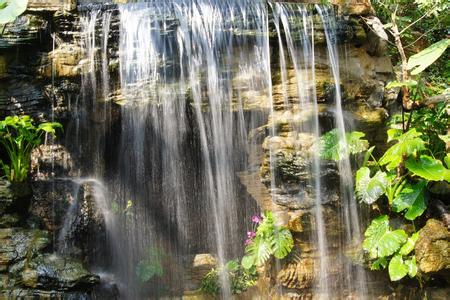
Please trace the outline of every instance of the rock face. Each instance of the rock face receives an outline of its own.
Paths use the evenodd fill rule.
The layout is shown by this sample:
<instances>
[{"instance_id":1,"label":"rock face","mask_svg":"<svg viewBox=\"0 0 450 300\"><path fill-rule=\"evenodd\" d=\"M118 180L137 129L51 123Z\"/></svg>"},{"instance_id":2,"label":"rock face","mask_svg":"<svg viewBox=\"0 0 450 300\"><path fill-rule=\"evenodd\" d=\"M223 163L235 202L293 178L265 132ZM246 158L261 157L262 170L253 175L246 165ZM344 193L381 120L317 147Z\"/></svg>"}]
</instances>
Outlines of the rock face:
<instances>
[{"instance_id":1,"label":"rock face","mask_svg":"<svg viewBox=\"0 0 450 300\"><path fill-rule=\"evenodd\" d=\"M446 226L441 222L431 218L421 230L415 246L416 259L420 270L425 273L431 273L444 272L449 280L450 268L450 233Z\"/></svg>"},{"instance_id":2,"label":"rock face","mask_svg":"<svg viewBox=\"0 0 450 300\"><path fill-rule=\"evenodd\" d=\"M92 274L84 269L80 263L73 260L59 257L53 254L45 254L45 250L50 246L50 239L47 232L39 229L30 229L16 227L0 229L0 299L11 297L17 297L21 295L37 295L40 297L45 297L45 295L57 294L64 295L65 291L69 290L88 295L93 286L99 281L98 276Z\"/></svg>"}]
</instances>

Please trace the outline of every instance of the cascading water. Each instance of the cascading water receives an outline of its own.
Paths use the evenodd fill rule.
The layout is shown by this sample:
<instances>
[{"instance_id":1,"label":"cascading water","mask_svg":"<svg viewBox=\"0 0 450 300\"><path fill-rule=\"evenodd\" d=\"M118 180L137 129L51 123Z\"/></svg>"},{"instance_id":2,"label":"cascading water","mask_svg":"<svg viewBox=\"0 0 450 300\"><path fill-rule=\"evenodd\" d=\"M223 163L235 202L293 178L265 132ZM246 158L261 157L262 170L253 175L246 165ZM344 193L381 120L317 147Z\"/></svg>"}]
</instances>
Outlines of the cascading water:
<instances>
[{"instance_id":1,"label":"cascading water","mask_svg":"<svg viewBox=\"0 0 450 300\"><path fill-rule=\"evenodd\" d=\"M305 133L313 135L317 141L320 135L319 116L315 83L314 31L313 20L307 7L283 3L275 3L273 7L275 27L278 35L279 47L281 82L283 89L284 103L288 106L286 87L288 79L287 76L287 68L282 37L283 31L287 48L295 73L295 77L297 84L297 92L299 101L297 109L304 111L310 111L311 120L303 123L300 130ZM315 224L316 234L313 238L316 242L318 250L319 261L319 265L316 272L318 275L316 287L320 284L320 288L317 288L320 295L329 295L328 281L326 277L328 265L327 261L328 257L327 240L324 232L325 228L322 212L321 170L320 159L317 152L315 152L312 159L311 172L313 176L311 184L314 188Z\"/></svg>"},{"instance_id":2,"label":"cascading water","mask_svg":"<svg viewBox=\"0 0 450 300\"><path fill-rule=\"evenodd\" d=\"M323 129L319 121L320 110L316 93L316 16L311 5L292 4L245 0L175 0L143 2L119 5L117 10L104 10L100 5L85 13L82 19L82 44L86 57L82 79L82 108L75 119L72 131L75 137L72 147L82 161L90 162L79 173L98 178L104 185L108 199L99 204L107 219L109 261L101 267L114 274L120 287L122 297L132 299L181 295L185 282L185 272L194 254L210 252L217 256L220 264L242 255L246 218L256 211L237 176L240 171L253 172L260 166L250 162L249 157L258 157L249 141L250 131L267 124L267 118L281 112L272 102L272 53L278 50L284 108L299 112L306 117L302 122L289 124L299 135L318 139ZM363 274L356 273L345 263L344 283L330 284L328 268L333 255L343 255L341 250L360 235L356 204L353 198L350 163L344 160L339 164L342 200L342 222L347 230L340 246L341 254L332 251L323 216L324 189L323 164L316 151L312 156L309 168L310 178L300 189L308 190L314 197L314 231L311 238L317 248L315 293L324 299L346 295L357 281L360 295L366 295ZM316 6L323 23L336 93L336 124L341 138L345 137L339 86L340 80L333 18L323 6ZM289 69L294 71L297 99L294 103L288 95ZM271 192L276 190L274 150L270 148ZM224 275L221 279L222 297L228 300L231 296L229 279ZM270 25L269 18L272 13L277 46L270 45ZM118 40L117 53L111 55L110 46ZM280 134L273 121L269 135ZM118 111L111 111L112 101L121 105ZM114 39L112 26L119 26L119 34ZM140 281L142 276L154 279L144 284Z\"/></svg>"},{"instance_id":3,"label":"cascading water","mask_svg":"<svg viewBox=\"0 0 450 300\"><path fill-rule=\"evenodd\" d=\"M345 228L345 234L341 242L341 250L350 245L356 246L361 237L360 221L356 200L354 196L354 187L353 176L349 157L345 154L343 158L339 161L338 166L340 178L340 187L342 206L341 215ZM324 29L327 43L328 54L335 86L335 122L339 137L340 142L347 148L346 131L343 112L341 95L339 66L336 37L336 25L333 18L329 17L329 12L316 4L317 11L318 11L324 25ZM351 270L351 264L345 264L346 273L344 289L348 289L352 287L356 287L358 291L358 295L362 299L367 296L367 284L364 272L361 268L357 268L356 273Z\"/></svg>"}]
</instances>

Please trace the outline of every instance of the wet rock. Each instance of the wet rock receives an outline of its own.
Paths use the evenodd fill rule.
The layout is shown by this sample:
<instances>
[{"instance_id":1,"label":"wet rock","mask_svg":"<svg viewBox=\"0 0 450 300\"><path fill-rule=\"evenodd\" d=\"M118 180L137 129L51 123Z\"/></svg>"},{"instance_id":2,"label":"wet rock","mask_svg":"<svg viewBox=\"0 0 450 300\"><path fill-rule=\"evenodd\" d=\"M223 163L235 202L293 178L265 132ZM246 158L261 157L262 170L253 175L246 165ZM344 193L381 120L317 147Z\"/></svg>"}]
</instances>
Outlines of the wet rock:
<instances>
[{"instance_id":1,"label":"wet rock","mask_svg":"<svg viewBox=\"0 0 450 300\"><path fill-rule=\"evenodd\" d=\"M48 53L48 55L43 57L39 69L39 73L44 76L51 77L52 74L58 77L73 77L81 75L81 70L78 66L79 62L82 60L83 56L82 50L78 45L67 43L62 43L54 50Z\"/></svg>"},{"instance_id":2,"label":"wet rock","mask_svg":"<svg viewBox=\"0 0 450 300\"><path fill-rule=\"evenodd\" d=\"M13 203L14 199L14 196L12 191L10 182L6 180L0 179L0 213L1 215L5 213Z\"/></svg>"},{"instance_id":3,"label":"wet rock","mask_svg":"<svg viewBox=\"0 0 450 300\"><path fill-rule=\"evenodd\" d=\"M89 288L99 282L99 277L89 272L83 267L81 263L54 255L44 255L46 256L41 256L30 262L28 266L21 272L22 280L22 284L27 287L33 288L50 290L54 289L62 291L67 290L82 289Z\"/></svg>"},{"instance_id":4,"label":"wet rock","mask_svg":"<svg viewBox=\"0 0 450 300\"><path fill-rule=\"evenodd\" d=\"M418 265L420 270L425 273L433 273L445 271L448 272L450 269L450 235L449 231L443 223L434 219L430 219L420 231L418 239L415 246L415 252Z\"/></svg>"},{"instance_id":5,"label":"wet rock","mask_svg":"<svg viewBox=\"0 0 450 300\"><path fill-rule=\"evenodd\" d=\"M48 22L46 19L39 15L28 14L24 14L16 19L14 22L10 23L5 27L4 31L0 36L0 48L12 48L17 46L30 45L38 43L43 35L43 33L47 30Z\"/></svg>"},{"instance_id":6,"label":"wet rock","mask_svg":"<svg viewBox=\"0 0 450 300\"><path fill-rule=\"evenodd\" d=\"M63 145L55 143L49 141L49 144L43 144L34 149L31 156L31 173L34 180L45 180L50 178L55 175L59 177L68 177L73 175L74 169L73 171L74 162L69 152Z\"/></svg>"},{"instance_id":7,"label":"wet rock","mask_svg":"<svg viewBox=\"0 0 450 300\"><path fill-rule=\"evenodd\" d=\"M0 299L61 299L84 299L82 300L92 299L89 292L56 291L38 290L33 290L21 288L6 289L0 291Z\"/></svg>"},{"instance_id":8,"label":"wet rock","mask_svg":"<svg viewBox=\"0 0 450 300\"><path fill-rule=\"evenodd\" d=\"M0 214L7 212L17 213L24 216L27 212L29 207L31 195L31 190L30 186L28 182L15 182L11 183L6 180L0 179Z\"/></svg>"},{"instance_id":9,"label":"wet rock","mask_svg":"<svg viewBox=\"0 0 450 300\"><path fill-rule=\"evenodd\" d=\"M50 242L46 231L30 229L14 228L6 228L4 229L0 229L0 270L6 271L9 267L26 259L30 259L40 251L48 246Z\"/></svg>"},{"instance_id":10,"label":"wet rock","mask_svg":"<svg viewBox=\"0 0 450 300\"><path fill-rule=\"evenodd\" d=\"M59 11L72 10L76 9L76 5L77 1L75 0L29 0L28 3L27 10L32 11Z\"/></svg>"}]
</instances>

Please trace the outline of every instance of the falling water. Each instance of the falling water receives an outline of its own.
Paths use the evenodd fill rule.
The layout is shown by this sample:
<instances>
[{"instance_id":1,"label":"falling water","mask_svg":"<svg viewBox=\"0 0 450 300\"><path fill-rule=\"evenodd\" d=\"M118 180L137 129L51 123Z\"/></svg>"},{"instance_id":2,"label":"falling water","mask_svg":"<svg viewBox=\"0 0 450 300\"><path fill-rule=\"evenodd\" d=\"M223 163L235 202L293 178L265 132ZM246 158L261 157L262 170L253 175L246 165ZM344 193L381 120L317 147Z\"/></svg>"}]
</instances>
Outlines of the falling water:
<instances>
[{"instance_id":1,"label":"falling water","mask_svg":"<svg viewBox=\"0 0 450 300\"><path fill-rule=\"evenodd\" d=\"M95 9L86 12L82 18L82 45L85 52L82 81L82 107L76 119L74 146L78 147L79 159L88 165L83 175L98 178L105 188L98 204L107 218L108 245L111 252L110 263L102 267L115 274L121 289L121 296L128 299L139 299L145 296L179 295L184 291L184 274L193 254L210 252L217 256L220 264L242 255L246 216L256 210L253 205L246 204L249 198L237 178L237 173L255 168L248 160L254 150L249 144L249 131L268 122L262 115L276 115L272 97L271 54L272 48L269 44L269 13L266 1L238 0L175 0L171 1L151 1L118 5L118 11ZM318 139L321 132L316 91L315 34L312 7L298 4L271 3L278 45L282 91L285 108L304 112L309 118L300 125L290 124L300 132ZM341 293L328 283L329 247L323 214L323 170L318 154L314 152L309 172L313 175L307 187L313 190L315 231L312 239L317 247L319 261L316 272L316 292L324 297ZM344 160L339 165L342 199L347 242L360 235L352 188L350 162ZM324 25L336 93L336 123L342 139L345 134L339 87L339 70L333 19L321 6L316 6ZM156 248L165 273L149 283L140 283L135 267L145 260L149 251ZM298 101L292 104L287 91L289 62L294 71ZM112 112L107 108L110 101L120 104L119 121L112 127ZM118 40L118 69L111 70L112 55L108 48ZM353 286L356 278L364 291L363 277L353 278L349 269L345 273L346 283L342 290ZM229 279L224 275L221 280L223 298L228 299L231 295ZM117 12L121 29L115 37L111 26ZM276 190L272 148L270 150L272 190ZM278 134L273 122L270 135Z\"/></svg>"},{"instance_id":2,"label":"falling water","mask_svg":"<svg viewBox=\"0 0 450 300\"><path fill-rule=\"evenodd\" d=\"M344 158L339 161L338 165L340 180L340 187L342 206L341 215L345 228L345 235L340 248L344 249L350 245L353 246L361 239L360 220L358 214L357 203L354 197L354 189L353 176L350 161L348 156L344 155ZM346 145L346 132L342 104L340 83L339 60L337 48L335 19L329 16L329 10L316 5L316 8L319 13L323 23L327 44L328 54L335 86L335 121L339 136L339 141ZM351 265L345 264L346 272L344 290L352 287L356 287L358 292L358 296L362 299L367 297L367 284L364 272L361 268L357 268L355 275L351 269Z\"/></svg>"},{"instance_id":3,"label":"falling water","mask_svg":"<svg viewBox=\"0 0 450 300\"><path fill-rule=\"evenodd\" d=\"M274 21L278 37L280 53L281 85L282 83L285 106L288 103L286 87L288 81L286 60L282 38L282 33L284 33L287 48L295 73L295 77L297 84L297 93L299 101L298 105L300 110L305 111L312 110L312 120L303 125L302 131L313 135L317 141L320 135L319 116L315 83L314 31L313 20L311 15L306 6L302 6L285 3L275 3L273 7ZM314 238L317 243L319 262L317 283L316 286L320 285L320 295L328 295L329 291L328 286L328 281L326 277L328 265L327 260L328 256L327 241L324 230L325 228L322 212L321 175L320 159L318 153L314 153L311 171L313 175L313 179L315 206L315 223L316 235Z\"/></svg>"}]
</instances>

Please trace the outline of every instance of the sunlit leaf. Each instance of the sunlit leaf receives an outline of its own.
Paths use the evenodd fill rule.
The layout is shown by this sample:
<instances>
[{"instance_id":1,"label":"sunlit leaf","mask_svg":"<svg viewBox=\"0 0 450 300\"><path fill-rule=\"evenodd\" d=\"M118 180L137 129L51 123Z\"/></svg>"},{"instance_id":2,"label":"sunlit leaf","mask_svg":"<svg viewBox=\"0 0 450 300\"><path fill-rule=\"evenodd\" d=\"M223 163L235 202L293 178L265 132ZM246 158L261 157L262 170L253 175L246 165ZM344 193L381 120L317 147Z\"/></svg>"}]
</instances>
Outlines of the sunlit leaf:
<instances>
[{"instance_id":1,"label":"sunlit leaf","mask_svg":"<svg viewBox=\"0 0 450 300\"><path fill-rule=\"evenodd\" d=\"M399 165L402 160L403 155L408 156L414 154L418 151L425 149L425 142L421 138L422 134L418 132L413 128L407 132L397 137L390 137L393 139L397 140L398 142L389 148L380 159L379 163L382 165L386 165L386 169L390 170L394 169Z\"/></svg>"},{"instance_id":2,"label":"sunlit leaf","mask_svg":"<svg viewBox=\"0 0 450 300\"><path fill-rule=\"evenodd\" d=\"M370 205L376 201L380 197L385 193L388 182L386 177L386 173L379 171L372 177L370 177L370 169L366 167L362 167L357 171L356 176L356 185L355 192L358 199L365 202Z\"/></svg>"},{"instance_id":3,"label":"sunlit leaf","mask_svg":"<svg viewBox=\"0 0 450 300\"><path fill-rule=\"evenodd\" d=\"M407 80L403 81L393 81L389 82L386 86L386 89L389 89L402 87L404 86L409 87L413 87L417 85L418 84L417 81L413 80Z\"/></svg>"},{"instance_id":4,"label":"sunlit leaf","mask_svg":"<svg viewBox=\"0 0 450 300\"><path fill-rule=\"evenodd\" d=\"M423 71L429 66L435 62L445 51L450 44L450 39L444 39L432 45L416 54L410 57L408 61L408 70L412 70L411 73L412 75L416 75Z\"/></svg>"},{"instance_id":5,"label":"sunlit leaf","mask_svg":"<svg viewBox=\"0 0 450 300\"><path fill-rule=\"evenodd\" d=\"M444 167L441 161L433 158L427 155L421 155L419 159L417 160L413 158L409 158L406 162L406 168L414 174L414 175L419 176L425 179L433 181L440 181L444 180L450 182L450 170Z\"/></svg>"},{"instance_id":6,"label":"sunlit leaf","mask_svg":"<svg viewBox=\"0 0 450 300\"><path fill-rule=\"evenodd\" d=\"M407 275L409 270L409 269L404 263L402 256L399 254L393 257L390 262L388 268L389 274L391 281L397 281L401 279Z\"/></svg>"},{"instance_id":7,"label":"sunlit leaf","mask_svg":"<svg viewBox=\"0 0 450 300\"><path fill-rule=\"evenodd\" d=\"M252 268L255 264L256 263L255 258L253 255L246 255L242 258L241 262L241 266L242 264L243 268L247 269L247 270Z\"/></svg>"},{"instance_id":8,"label":"sunlit leaf","mask_svg":"<svg viewBox=\"0 0 450 300\"><path fill-rule=\"evenodd\" d=\"M401 248L399 252L402 255L407 255L411 253L414 250L415 244L419 236L418 232L415 232L412 236L408 238L406 242Z\"/></svg>"},{"instance_id":9,"label":"sunlit leaf","mask_svg":"<svg viewBox=\"0 0 450 300\"><path fill-rule=\"evenodd\" d=\"M414 255L412 258L413 259L407 260L404 262L405 265L408 269L408 274L411 278L416 276L418 269L416 262L416 259Z\"/></svg>"},{"instance_id":10,"label":"sunlit leaf","mask_svg":"<svg viewBox=\"0 0 450 300\"><path fill-rule=\"evenodd\" d=\"M385 256L389 256L396 252L407 240L407 234L402 230L397 230L391 231L389 224L389 220L387 216L383 215L372 220L371 224L367 229L365 233L365 239L363 243L363 249L369 252L370 257L374 259Z\"/></svg>"}]
</instances>

